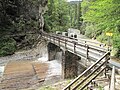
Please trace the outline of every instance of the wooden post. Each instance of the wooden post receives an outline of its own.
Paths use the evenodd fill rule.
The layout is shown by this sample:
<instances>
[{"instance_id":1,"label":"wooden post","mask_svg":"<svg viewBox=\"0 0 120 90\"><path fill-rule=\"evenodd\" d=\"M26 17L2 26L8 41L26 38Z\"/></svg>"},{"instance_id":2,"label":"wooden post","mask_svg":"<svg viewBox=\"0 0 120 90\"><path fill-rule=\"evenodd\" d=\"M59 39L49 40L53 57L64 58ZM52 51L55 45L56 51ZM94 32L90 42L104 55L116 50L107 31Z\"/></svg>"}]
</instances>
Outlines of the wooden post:
<instances>
[{"instance_id":1,"label":"wooden post","mask_svg":"<svg viewBox=\"0 0 120 90\"><path fill-rule=\"evenodd\" d=\"M88 57L89 47L90 46L86 45L86 49L87 47L86 52L86 59L88 59Z\"/></svg>"},{"instance_id":2,"label":"wooden post","mask_svg":"<svg viewBox=\"0 0 120 90\"><path fill-rule=\"evenodd\" d=\"M108 67L109 69L108 63L110 62L106 62L105 66L106 64L106 68L104 73L105 77L107 77L107 73L106 75L107 71ZM110 60L110 52L106 55L105 60Z\"/></svg>"},{"instance_id":3,"label":"wooden post","mask_svg":"<svg viewBox=\"0 0 120 90\"><path fill-rule=\"evenodd\" d=\"M43 32L40 32L41 37L43 37Z\"/></svg>"},{"instance_id":4,"label":"wooden post","mask_svg":"<svg viewBox=\"0 0 120 90\"><path fill-rule=\"evenodd\" d=\"M111 81L110 86L110 90L115 90L115 66L113 66L112 70Z\"/></svg>"},{"instance_id":5,"label":"wooden post","mask_svg":"<svg viewBox=\"0 0 120 90\"><path fill-rule=\"evenodd\" d=\"M76 42L74 42L74 53L76 53Z\"/></svg>"},{"instance_id":6,"label":"wooden post","mask_svg":"<svg viewBox=\"0 0 120 90\"><path fill-rule=\"evenodd\" d=\"M49 41L50 36L51 35L47 34L48 39Z\"/></svg>"},{"instance_id":7,"label":"wooden post","mask_svg":"<svg viewBox=\"0 0 120 90\"><path fill-rule=\"evenodd\" d=\"M50 37L50 43L51 41L51 35L49 35Z\"/></svg>"},{"instance_id":8,"label":"wooden post","mask_svg":"<svg viewBox=\"0 0 120 90\"><path fill-rule=\"evenodd\" d=\"M53 35L53 41L55 45L55 37Z\"/></svg>"},{"instance_id":9,"label":"wooden post","mask_svg":"<svg viewBox=\"0 0 120 90\"><path fill-rule=\"evenodd\" d=\"M48 38L48 34L47 36L46 34L47 40L50 40Z\"/></svg>"},{"instance_id":10,"label":"wooden post","mask_svg":"<svg viewBox=\"0 0 120 90\"><path fill-rule=\"evenodd\" d=\"M58 40L59 46L60 48L60 38L58 36Z\"/></svg>"},{"instance_id":11,"label":"wooden post","mask_svg":"<svg viewBox=\"0 0 120 90\"><path fill-rule=\"evenodd\" d=\"M89 59L88 61L88 57L89 53L88 55L89 50L89 46L87 44L86 46L86 65L88 68L88 63Z\"/></svg>"},{"instance_id":12,"label":"wooden post","mask_svg":"<svg viewBox=\"0 0 120 90\"><path fill-rule=\"evenodd\" d=\"M86 57L88 60L88 55L89 49L88 51L89 48L87 44L87 52Z\"/></svg>"},{"instance_id":13,"label":"wooden post","mask_svg":"<svg viewBox=\"0 0 120 90\"><path fill-rule=\"evenodd\" d=\"M67 40L65 38L65 49L67 49Z\"/></svg>"}]
</instances>

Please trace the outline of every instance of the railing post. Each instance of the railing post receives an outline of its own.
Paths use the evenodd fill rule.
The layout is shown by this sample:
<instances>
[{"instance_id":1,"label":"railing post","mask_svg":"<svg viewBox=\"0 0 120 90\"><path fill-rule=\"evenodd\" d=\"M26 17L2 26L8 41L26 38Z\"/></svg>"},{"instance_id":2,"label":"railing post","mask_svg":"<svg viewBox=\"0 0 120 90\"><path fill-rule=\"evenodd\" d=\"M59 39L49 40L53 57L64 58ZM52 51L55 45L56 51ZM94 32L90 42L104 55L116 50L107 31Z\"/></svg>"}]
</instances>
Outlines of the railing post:
<instances>
[{"instance_id":1,"label":"railing post","mask_svg":"<svg viewBox=\"0 0 120 90\"><path fill-rule=\"evenodd\" d=\"M40 33L41 37L43 37L43 33L41 31Z\"/></svg>"},{"instance_id":2,"label":"railing post","mask_svg":"<svg viewBox=\"0 0 120 90\"><path fill-rule=\"evenodd\" d=\"M51 35L49 35L50 41L51 43Z\"/></svg>"},{"instance_id":3,"label":"railing post","mask_svg":"<svg viewBox=\"0 0 120 90\"><path fill-rule=\"evenodd\" d=\"M55 45L55 37L53 35L53 41Z\"/></svg>"},{"instance_id":4,"label":"railing post","mask_svg":"<svg viewBox=\"0 0 120 90\"><path fill-rule=\"evenodd\" d=\"M48 35L48 40L50 41L49 37L50 39L50 35L48 33L47 37Z\"/></svg>"},{"instance_id":5,"label":"railing post","mask_svg":"<svg viewBox=\"0 0 120 90\"><path fill-rule=\"evenodd\" d=\"M89 46L86 44L85 43L86 51L86 63L85 63L88 68L89 55ZM86 41L84 42L86 43Z\"/></svg>"},{"instance_id":6,"label":"railing post","mask_svg":"<svg viewBox=\"0 0 120 90\"><path fill-rule=\"evenodd\" d=\"M115 90L115 66L113 66L112 71L111 79L110 86L110 90Z\"/></svg>"},{"instance_id":7,"label":"railing post","mask_svg":"<svg viewBox=\"0 0 120 90\"><path fill-rule=\"evenodd\" d=\"M86 59L88 59L88 57L89 47L90 46L86 45L86 49L87 47L86 52Z\"/></svg>"},{"instance_id":8,"label":"railing post","mask_svg":"<svg viewBox=\"0 0 120 90\"><path fill-rule=\"evenodd\" d=\"M67 49L67 39L65 39L65 49Z\"/></svg>"},{"instance_id":9,"label":"railing post","mask_svg":"<svg viewBox=\"0 0 120 90\"><path fill-rule=\"evenodd\" d=\"M70 87L67 89L70 90Z\"/></svg>"},{"instance_id":10,"label":"railing post","mask_svg":"<svg viewBox=\"0 0 120 90\"><path fill-rule=\"evenodd\" d=\"M60 48L60 38L58 36L58 42Z\"/></svg>"},{"instance_id":11,"label":"railing post","mask_svg":"<svg viewBox=\"0 0 120 90\"><path fill-rule=\"evenodd\" d=\"M47 41L48 39L48 35L46 35Z\"/></svg>"},{"instance_id":12,"label":"railing post","mask_svg":"<svg viewBox=\"0 0 120 90\"><path fill-rule=\"evenodd\" d=\"M74 42L74 53L76 53L76 42Z\"/></svg>"},{"instance_id":13,"label":"railing post","mask_svg":"<svg viewBox=\"0 0 120 90\"><path fill-rule=\"evenodd\" d=\"M106 65L105 73L104 71L105 78L106 76L107 78L107 73L106 75L108 67L108 63L107 61L105 65ZM108 59L110 60L110 52L106 55L105 60L109 60Z\"/></svg>"}]
</instances>

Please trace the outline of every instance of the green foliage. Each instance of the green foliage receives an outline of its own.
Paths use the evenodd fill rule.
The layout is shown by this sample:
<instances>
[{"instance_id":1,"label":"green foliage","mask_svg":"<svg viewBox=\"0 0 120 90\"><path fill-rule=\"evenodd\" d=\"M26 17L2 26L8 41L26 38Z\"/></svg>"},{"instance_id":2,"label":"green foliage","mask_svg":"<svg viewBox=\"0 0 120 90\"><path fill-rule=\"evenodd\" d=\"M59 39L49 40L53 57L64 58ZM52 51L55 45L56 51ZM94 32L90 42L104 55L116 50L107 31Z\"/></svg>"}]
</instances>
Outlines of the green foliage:
<instances>
[{"instance_id":1,"label":"green foliage","mask_svg":"<svg viewBox=\"0 0 120 90\"><path fill-rule=\"evenodd\" d=\"M69 22L68 24L69 20L68 13L69 15L68 8L68 3L64 0L48 0L48 10L44 16L45 20L45 30L48 31L54 32L55 31L59 31L57 30L62 31L68 30L67 29L69 26Z\"/></svg>"},{"instance_id":2,"label":"green foliage","mask_svg":"<svg viewBox=\"0 0 120 90\"><path fill-rule=\"evenodd\" d=\"M114 36L113 41L114 43L113 47L118 49L117 50L116 56L120 58L120 33L116 33Z\"/></svg>"},{"instance_id":3,"label":"green foliage","mask_svg":"<svg viewBox=\"0 0 120 90\"><path fill-rule=\"evenodd\" d=\"M1 0L0 3L0 38L1 36L0 43L1 41L0 46L0 56L8 55L9 54L13 54L16 49L17 44L19 43L21 45L20 43L23 43L18 41L20 40L17 41L19 42L15 42L11 37L8 36L12 34L16 35L17 33L17 35L22 33L23 34L30 33L28 32L33 32L38 30L38 19L39 15L38 10L39 12L39 6L41 3L42 1L44 4L44 1L38 0ZM19 38L19 36L17 37ZM15 38L14 36L13 38ZM30 41L29 39L28 41Z\"/></svg>"},{"instance_id":4,"label":"green foliage","mask_svg":"<svg viewBox=\"0 0 120 90\"><path fill-rule=\"evenodd\" d=\"M103 43L108 43L108 37L104 34L102 34L98 36L97 39L99 41Z\"/></svg>"},{"instance_id":5,"label":"green foliage","mask_svg":"<svg viewBox=\"0 0 120 90\"><path fill-rule=\"evenodd\" d=\"M17 21L19 22L13 23L13 27L15 31L20 32L24 32L28 31L29 32L31 30L38 30L38 21L36 20L31 19L31 18L28 20L25 19L23 15L21 15Z\"/></svg>"},{"instance_id":6,"label":"green foliage","mask_svg":"<svg viewBox=\"0 0 120 90\"><path fill-rule=\"evenodd\" d=\"M120 34L118 33L117 32L114 36L113 40L114 44L114 48L116 48L120 49Z\"/></svg>"},{"instance_id":7,"label":"green foliage","mask_svg":"<svg viewBox=\"0 0 120 90\"><path fill-rule=\"evenodd\" d=\"M107 32L112 32L114 34L112 38L111 36L113 47L118 49L119 52L120 48L120 36L119 38L120 30L120 17L119 13L120 9L120 0L91 0L87 1L89 0L84 0L82 4L82 9L84 22L85 24L85 29L84 29L85 31L86 29L85 34L91 37L93 37L93 32L95 32L95 33L99 31L100 32L95 35L99 38L98 39L104 42L107 42L108 39L107 38L109 37L105 36L106 31ZM90 25L93 24L93 26ZM95 29L92 28L96 27L95 28Z\"/></svg>"},{"instance_id":8,"label":"green foliage","mask_svg":"<svg viewBox=\"0 0 120 90\"><path fill-rule=\"evenodd\" d=\"M91 24L87 24L89 25L85 27L85 35L89 37L90 38L96 38L96 36L100 33L101 33L99 29L98 29L96 25Z\"/></svg>"},{"instance_id":9,"label":"green foliage","mask_svg":"<svg viewBox=\"0 0 120 90\"><path fill-rule=\"evenodd\" d=\"M43 87L38 90L56 90L56 89L49 86L45 86L47 87Z\"/></svg>"},{"instance_id":10,"label":"green foliage","mask_svg":"<svg viewBox=\"0 0 120 90\"><path fill-rule=\"evenodd\" d=\"M81 11L80 3L76 2L78 3L69 3L65 1L67 0L48 0L48 10L44 16L45 20L45 31L55 32L56 31L66 31L68 28L73 27L71 28L76 28L80 29L81 24L82 24L81 14L80 10Z\"/></svg>"},{"instance_id":11,"label":"green foliage","mask_svg":"<svg viewBox=\"0 0 120 90\"><path fill-rule=\"evenodd\" d=\"M14 39L10 38L1 38L0 41L1 42L0 45L0 56L4 56L13 54L15 52L16 48L16 41L15 43Z\"/></svg>"},{"instance_id":12,"label":"green foliage","mask_svg":"<svg viewBox=\"0 0 120 90\"><path fill-rule=\"evenodd\" d=\"M98 86L98 90L104 90L102 86Z\"/></svg>"},{"instance_id":13,"label":"green foliage","mask_svg":"<svg viewBox=\"0 0 120 90\"><path fill-rule=\"evenodd\" d=\"M75 2L70 2L69 5L69 14L70 22L70 26L71 28L75 28L82 31L81 28L81 27L83 20L81 17L82 16L81 9L81 2L77 1L73 1Z\"/></svg>"}]
</instances>

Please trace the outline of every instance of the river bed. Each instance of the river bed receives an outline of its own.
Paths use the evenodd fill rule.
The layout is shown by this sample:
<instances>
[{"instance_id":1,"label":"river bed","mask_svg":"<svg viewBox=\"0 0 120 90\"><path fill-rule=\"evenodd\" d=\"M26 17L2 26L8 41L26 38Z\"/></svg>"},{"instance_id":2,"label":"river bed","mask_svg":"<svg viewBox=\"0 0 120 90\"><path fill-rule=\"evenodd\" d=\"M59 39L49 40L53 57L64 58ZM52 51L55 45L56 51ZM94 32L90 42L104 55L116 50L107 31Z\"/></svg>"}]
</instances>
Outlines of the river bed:
<instances>
[{"instance_id":1,"label":"river bed","mask_svg":"<svg viewBox=\"0 0 120 90\"><path fill-rule=\"evenodd\" d=\"M13 63L18 63L18 64L22 62L22 61L29 62L34 62L32 63L37 62L39 65L39 63L41 64L43 63L44 65L48 65L44 67L48 67L48 68L45 75L44 74L45 80L43 84L44 85L49 85L57 82L61 80L62 72L62 67L60 57L61 53L57 53L56 56L55 60L48 61L48 55L46 54L45 53L42 57L40 56L35 57L37 56L26 55L21 53L22 54L18 53L20 54L15 54L10 56L4 57L2 57L0 58L1 62L5 62L1 64L0 65L0 75L1 79L0 79L1 81L3 76L4 78L4 68L6 71L5 67L12 62ZM9 71L8 69L10 68L7 68L8 72ZM37 67L37 69L41 69L39 68ZM26 84L25 88L27 86ZM20 87L19 84L18 86ZM33 86L32 88L34 88Z\"/></svg>"}]
</instances>

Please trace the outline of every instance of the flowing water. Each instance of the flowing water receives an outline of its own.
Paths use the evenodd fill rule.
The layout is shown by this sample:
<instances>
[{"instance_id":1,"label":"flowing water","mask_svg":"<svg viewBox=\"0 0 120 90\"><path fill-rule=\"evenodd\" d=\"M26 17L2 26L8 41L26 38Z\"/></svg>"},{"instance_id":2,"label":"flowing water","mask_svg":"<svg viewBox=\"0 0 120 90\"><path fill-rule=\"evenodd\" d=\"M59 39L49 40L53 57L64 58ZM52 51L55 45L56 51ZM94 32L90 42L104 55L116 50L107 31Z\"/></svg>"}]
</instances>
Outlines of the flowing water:
<instances>
[{"instance_id":1,"label":"flowing water","mask_svg":"<svg viewBox=\"0 0 120 90\"><path fill-rule=\"evenodd\" d=\"M48 65L48 69L46 73L47 73L45 80L45 83L43 84L52 84L60 80L62 75L62 67L61 62L62 64L61 60L62 62L62 52L57 52L55 58L55 60L48 61L48 56L46 53L43 57L39 58L38 57L38 62L47 63Z\"/></svg>"},{"instance_id":2,"label":"flowing water","mask_svg":"<svg viewBox=\"0 0 120 90\"><path fill-rule=\"evenodd\" d=\"M39 48L39 50L37 47L37 49L33 51L33 50L27 52L27 51L18 52L13 55L9 56L3 57L0 58L0 79L1 79L4 72L5 67L8 62L10 61L15 62L13 61L25 60L29 61L29 60L34 62L45 63L48 65L48 69L45 76L45 81L43 85L46 85L55 83L59 81L60 79L61 81L62 71L62 64L61 66L62 60L62 52L57 52L55 58L55 60L48 61L48 54L46 46L43 46L43 48Z\"/></svg>"},{"instance_id":3,"label":"flowing water","mask_svg":"<svg viewBox=\"0 0 120 90\"><path fill-rule=\"evenodd\" d=\"M40 58L38 58L38 62L45 63L47 63L49 67L48 69L47 76L48 77L57 75L56 76L60 75L58 76L61 76L62 67L61 62L62 64L61 60L62 62L62 52L57 52L55 58L55 60L48 61L48 54L44 54L44 56Z\"/></svg>"},{"instance_id":4,"label":"flowing water","mask_svg":"<svg viewBox=\"0 0 120 90\"><path fill-rule=\"evenodd\" d=\"M54 76L61 76L61 63L59 61L55 60L48 62L49 66L48 72L47 73L47 77Z\"/></svg>"},{"instance_id":5,"label":"flowing water","mask_svg":"<svg viewBox=\"0 0 120 90\"><path fill-rule=\"evenodd\" d=\"M3 75L4 69L5 66L0 66L0 77Z\"/></svg>"}]
</instances>

